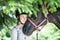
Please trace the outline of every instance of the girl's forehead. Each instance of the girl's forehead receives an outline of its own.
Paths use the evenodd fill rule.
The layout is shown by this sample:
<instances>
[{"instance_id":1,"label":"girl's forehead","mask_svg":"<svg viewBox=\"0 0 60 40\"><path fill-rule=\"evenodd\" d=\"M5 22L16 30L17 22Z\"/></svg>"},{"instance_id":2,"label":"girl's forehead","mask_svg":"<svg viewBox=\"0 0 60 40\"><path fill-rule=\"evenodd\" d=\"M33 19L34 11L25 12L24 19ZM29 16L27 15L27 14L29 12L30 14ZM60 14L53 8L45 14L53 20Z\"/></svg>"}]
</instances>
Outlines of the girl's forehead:
<instances>
[{"instance_id":1,"label":"girl's forehead","mask_svg":"<svg viewBox=\"0 0 60 40\"><path fill-rule=\"evenodd\" d=\"M26 14L22 14L19 16L28 16Z\"/></svg>"}]
</instances>

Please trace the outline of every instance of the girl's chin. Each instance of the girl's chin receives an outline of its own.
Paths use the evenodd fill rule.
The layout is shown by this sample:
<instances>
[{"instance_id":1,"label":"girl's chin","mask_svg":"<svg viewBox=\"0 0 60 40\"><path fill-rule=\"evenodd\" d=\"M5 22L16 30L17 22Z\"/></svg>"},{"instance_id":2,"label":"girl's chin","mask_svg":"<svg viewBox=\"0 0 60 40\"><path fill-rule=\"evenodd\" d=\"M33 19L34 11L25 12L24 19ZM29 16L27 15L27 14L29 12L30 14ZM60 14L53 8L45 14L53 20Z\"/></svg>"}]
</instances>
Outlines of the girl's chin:
<instances>
[{"instance_id":1,"label":"girl's chin","mask_svg":"<svg viewBox=\"0 0 60 40\"><path fill-rule=\"evenodd\" d=\"M24 24L26 22L21 22Z\"/></svg>"}]
</instances>

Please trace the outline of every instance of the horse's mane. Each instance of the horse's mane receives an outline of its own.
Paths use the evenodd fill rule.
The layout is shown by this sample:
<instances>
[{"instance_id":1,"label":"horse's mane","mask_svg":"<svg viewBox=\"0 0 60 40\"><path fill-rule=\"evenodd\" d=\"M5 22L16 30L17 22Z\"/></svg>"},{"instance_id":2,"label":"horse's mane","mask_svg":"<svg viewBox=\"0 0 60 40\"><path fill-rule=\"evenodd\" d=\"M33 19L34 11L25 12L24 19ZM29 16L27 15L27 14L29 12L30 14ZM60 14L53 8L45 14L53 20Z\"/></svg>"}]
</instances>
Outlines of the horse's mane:
<instances>
[{"instance_id":1,"label":"horse's mane","mask_svg":"<svg viewBox=\"0 0 60 40\"><path fill-rule=\"evenodd\" d=\"M48 17L49 22L54 23L60 30L60 8L58 8L56 12L53 13L49 12Z\"/></svg>"}]
</instances>

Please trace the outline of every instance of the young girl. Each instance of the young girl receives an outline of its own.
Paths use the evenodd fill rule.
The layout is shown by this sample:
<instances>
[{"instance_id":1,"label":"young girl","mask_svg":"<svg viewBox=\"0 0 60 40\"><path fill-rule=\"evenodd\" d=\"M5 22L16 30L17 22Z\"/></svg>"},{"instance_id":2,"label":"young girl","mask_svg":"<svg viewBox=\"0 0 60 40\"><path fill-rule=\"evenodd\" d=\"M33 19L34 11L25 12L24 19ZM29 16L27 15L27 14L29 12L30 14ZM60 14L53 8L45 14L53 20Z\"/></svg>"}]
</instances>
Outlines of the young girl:
<instances>
[{"instance_id":1,"label":"young girl","mask_svg":"<svg viewBox=\"0 0 60 40\"><path fill-rule=\"evenodd\" d=\"M12 35L11 40L30 40L30 36L26 36L22 31L22 29L27 19L27 15L25 13L19 14L20 13L16 11L17 23L17 25L13 27L12 31Z\"/></svg>"}]
</instances>

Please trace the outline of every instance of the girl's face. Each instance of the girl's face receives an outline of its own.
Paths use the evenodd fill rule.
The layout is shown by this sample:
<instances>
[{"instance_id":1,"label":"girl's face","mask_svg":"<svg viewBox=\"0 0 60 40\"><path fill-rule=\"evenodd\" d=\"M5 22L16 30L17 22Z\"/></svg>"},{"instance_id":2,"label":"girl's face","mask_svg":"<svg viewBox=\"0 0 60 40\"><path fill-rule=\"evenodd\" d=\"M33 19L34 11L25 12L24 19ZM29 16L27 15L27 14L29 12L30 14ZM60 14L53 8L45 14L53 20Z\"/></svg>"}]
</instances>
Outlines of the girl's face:
<instances>
[{"instance_id":1,"label":"girl's face","mask_svg":"<svg viewBox=\"0 0 60 40\"><path fill-rule=\"evenodd\" d=\"M23 14L19 16L20 20L23 24L25 23L27 19L27 15Z\"/></svg>"}]
</instances>

